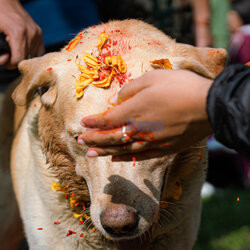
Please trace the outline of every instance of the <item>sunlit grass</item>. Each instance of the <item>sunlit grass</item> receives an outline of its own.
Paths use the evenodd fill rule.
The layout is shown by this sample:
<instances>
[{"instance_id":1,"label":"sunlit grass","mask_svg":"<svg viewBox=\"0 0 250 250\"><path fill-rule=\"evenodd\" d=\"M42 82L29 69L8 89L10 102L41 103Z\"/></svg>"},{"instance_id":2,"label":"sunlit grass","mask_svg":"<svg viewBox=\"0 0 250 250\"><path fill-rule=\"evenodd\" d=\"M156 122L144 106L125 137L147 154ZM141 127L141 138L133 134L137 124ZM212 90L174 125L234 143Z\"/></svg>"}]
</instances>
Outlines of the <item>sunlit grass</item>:
<instances>
[{"instance_id":1,"label":"sunlit grass","mask_svg":"<svg viewBox=\"0 0 250 250\"><path fill-rule=\"evenodd\" d=\"M199 234L197 242L193 250L250 250L250 190L241 191L239 190L233 190L231 189L215 195L203 201L203 208L201 225ZM237 197L239 197L239 201L237 201Z\"/></svg>"}]
</instances>

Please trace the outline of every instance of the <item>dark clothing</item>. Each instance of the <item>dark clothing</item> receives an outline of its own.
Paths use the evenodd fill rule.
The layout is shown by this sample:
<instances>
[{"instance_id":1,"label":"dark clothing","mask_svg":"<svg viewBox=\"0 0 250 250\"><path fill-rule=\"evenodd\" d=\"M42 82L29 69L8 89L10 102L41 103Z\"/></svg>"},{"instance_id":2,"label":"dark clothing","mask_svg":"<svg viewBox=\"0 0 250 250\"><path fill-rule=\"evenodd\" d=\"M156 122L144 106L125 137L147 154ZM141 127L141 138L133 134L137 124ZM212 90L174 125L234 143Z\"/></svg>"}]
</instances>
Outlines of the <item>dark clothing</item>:
<instances>
[{"instance_id":1,"label":"dark clothing","mask_svg":"<svg viewBox=\"0 0 250 250\"><path fill-rule=\"evenodd\" d=\"M207 111L210 123L215 134L216 139L229 148L233 148L248 159L250 159L250 67L243 65L232 65L225 69L215 80L211 88L210 88L207 100Z\"/></svg>"}]
</instances>

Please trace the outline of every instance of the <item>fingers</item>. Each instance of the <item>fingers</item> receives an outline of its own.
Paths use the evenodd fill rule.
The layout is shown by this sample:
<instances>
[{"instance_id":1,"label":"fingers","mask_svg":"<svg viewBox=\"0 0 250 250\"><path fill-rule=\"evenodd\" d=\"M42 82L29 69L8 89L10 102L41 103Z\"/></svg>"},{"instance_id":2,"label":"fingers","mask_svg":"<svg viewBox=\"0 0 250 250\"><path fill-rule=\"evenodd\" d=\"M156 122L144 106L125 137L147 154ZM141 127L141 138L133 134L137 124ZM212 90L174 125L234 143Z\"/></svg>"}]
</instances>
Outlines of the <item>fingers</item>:
<instances>
[{"instance_id":1,"label":"fingers","mask_svg":"<svg viewBox=\"0 0 250 250\"><path fill-rule=\"evenodd\" d=\"M86 144L90 146L93 145L97 146L120 145L126 143L130 141L130 137L132 134L133 129L130 125L126 127L118 128L110 130L94 131L85 132L85 133L78 136L78 143L83 145Z\"/></svg>"},{"instance_id":2,"label":"fingers","mask_svg":"<svg viewBox=\"0 0 250 250\"><path fill-rule=\"evenodd\" d=\"M0 55L0 65L4 65L8 62L9 58L9 54L5 53L5 54Z\"/></svg>"},{"instance_id":3,"label":"fingers","mask_svg":"<svg viewBox=\"0 0 250 250\"><path fill-rule=\"evenodd\" d=\"M134 109L136 100L128 99L128 100L115 107L114 107L103 113L89 116L83 118L81 122L82 126L86 127L95 128L106 129L110 128L111 129L124 126L124 125L128 123L128 119L135 119L137 116Z\"/></svg>"},{"instance_id":4,"label":"fingers","mask_svg":"<svg viewBox=\"0 0 250 250\"><path fill-rule=\"evenodd\" d=\"M132 81L128 84L124 85L121 89L116 95L111 98L110 102L113 104L119 104L125 101L135 95L143 89L147 87L147 86L144 75Z\"/></svg>"}]
</instances>

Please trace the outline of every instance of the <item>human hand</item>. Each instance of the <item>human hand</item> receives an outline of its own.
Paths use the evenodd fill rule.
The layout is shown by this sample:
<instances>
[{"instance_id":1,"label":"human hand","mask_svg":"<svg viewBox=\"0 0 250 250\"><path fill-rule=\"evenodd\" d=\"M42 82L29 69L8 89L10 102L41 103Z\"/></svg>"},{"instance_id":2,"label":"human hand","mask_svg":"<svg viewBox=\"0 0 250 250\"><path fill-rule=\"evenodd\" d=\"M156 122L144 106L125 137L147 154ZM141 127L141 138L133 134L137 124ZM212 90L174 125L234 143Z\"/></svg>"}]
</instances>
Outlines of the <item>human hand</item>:
<instances>
[{"instance_id":1,"label":"human hand","mask_svg":"<svg viewBox=\"0 0 250 250\"><path fill-rule=\"evenodd\" d=\"M0 0L0 32L3 32L6 36L6 40L9 44L11 51L11 55L7 54L0 55L0 65L4 65L7 69L12 69L16 68L18 63L29 56L34 57L43 55L45 51L43 42L42 33L40 28L33 20L28 13L24 10L19 1L15 0Z\"/></svg>"},{"instance_id":2,"label":"human hand","mask_svg":"<svg viewBox=\"0 0 250 250\"><path fill-rule=\"evenodd\" d=\"M110 100L117 105L102 114L85 117L82 120L82 125L88 128L98 127L99 130L88 131L78 137L78 143L90 146L87 155L91 157L100 156L113 155L113 161L131 161L134 156L137 160L155 157L169 153L179 152L192 145L212 133L207 117L206 108L206 99L208 91L213 81L200 76L192 72L183 70L154 70L134 80L120 90L119 94ZM122 141L123 136L122 127L114 128L111 127L116 124L127 125L126 131L130 130L131 132L126 132L128 136L127 140ZM141 129L142 121L147 121L151 125L149 129ZM128 124L128 120L135 120L132 127ZM104 124L109 128L103 129Z\"/></svg>"}]
</instances>

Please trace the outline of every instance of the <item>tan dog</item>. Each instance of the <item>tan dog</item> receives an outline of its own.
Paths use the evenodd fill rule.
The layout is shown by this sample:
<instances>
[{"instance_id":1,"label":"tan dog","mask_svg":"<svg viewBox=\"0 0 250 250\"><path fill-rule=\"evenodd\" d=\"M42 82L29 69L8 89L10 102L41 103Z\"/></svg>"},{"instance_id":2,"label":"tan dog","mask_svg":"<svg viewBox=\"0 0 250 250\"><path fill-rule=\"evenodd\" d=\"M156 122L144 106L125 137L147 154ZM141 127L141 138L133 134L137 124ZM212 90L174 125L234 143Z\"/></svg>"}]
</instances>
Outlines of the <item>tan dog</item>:
<instances>
[{"instance_id":1,"label":"tan dog","mask_svg":"<svg viewBox=\"0 0 250 250\"><path fill-rule=\"evenodd\" d=\"M77 55L81 58L85 52L91 53L96 46L99 34L105 31L117 44L113 46L113 52L119 53L127 65L127 73L135 78L146 72L154 69L149 62L155 59L168 58L174 69L189 69L212 79L223 69L226 56L225 51L220 49L197 48L177 43L152 26L136 20L115 21L85 30L76 47L70 53L64 49L57 53L51 53L39 58L24 61L18 66L23 75L22 81L12 95L16 105L28 105L27 111L22 119L16 134L11 155L11 164L14 187L30 249L150 249L161 249L182 250L192 249L198 232L201 208L200 189L205 179L206 159L206 151L203 157L203 142L183 153L137 162L133 168L132 163L112 163L110 157L91 159L86 156L87 147L79 146L76 141L77 136L86 130L80 125L81 118L88 115L105 111L108 107L108 98L120 88L116 80L106 89L89 86L80 100L75 99L75 79L80 73L75 61ZM80 226L75 213L88 214L89 208L91 218L84 219ZM51 190L51 182L60 183L59 192ZM77 201L90 207L85 210L78 207ZM31 100L34 93L40 87L42 93ZM91 228L96 227L96 232ZM74 206L69 205L73 202Z\"/></svg>"}]
</instances>

